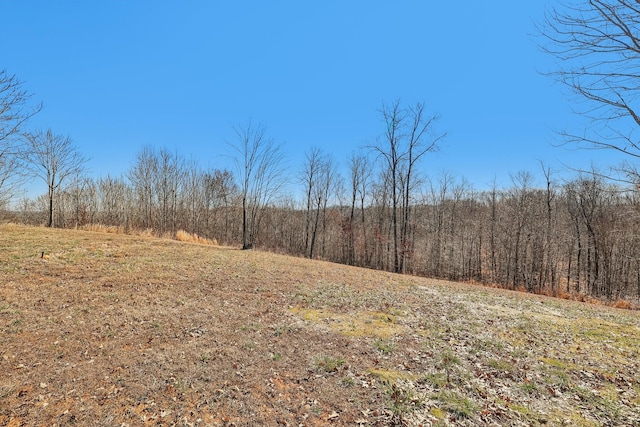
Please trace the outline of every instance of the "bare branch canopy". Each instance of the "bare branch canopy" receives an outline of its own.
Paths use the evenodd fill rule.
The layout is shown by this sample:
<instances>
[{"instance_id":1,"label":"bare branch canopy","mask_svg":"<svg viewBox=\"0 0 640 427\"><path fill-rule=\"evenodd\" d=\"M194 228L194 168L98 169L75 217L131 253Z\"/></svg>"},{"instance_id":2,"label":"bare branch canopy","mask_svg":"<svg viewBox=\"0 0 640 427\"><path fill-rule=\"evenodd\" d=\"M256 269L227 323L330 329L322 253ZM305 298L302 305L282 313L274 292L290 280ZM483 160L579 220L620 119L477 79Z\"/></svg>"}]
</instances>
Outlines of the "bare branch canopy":
<instances>
[{"instance_id":1,"label":"bare branch canopy","mask_svg":"<svg viewBox=\"0 0 640 427\"><path fill-rule=\"evenodd\" d=\"M29 102L32 95L23 88L23 83L14 75L9 74L6 70L0 70L0 206L7 202L13 195L23 178L20 151L20 138L23 126L27 121L41 110L42 104L30 106Z\"/></svg>"},{"instance_id":2,"label":"bare branch canopy","mask_svg":"<svg viewBox=\"0 0 640 427\"><path fill-rule=\"evenodd\" d=\"M576 110L592 121L591 126L582 133L563 131L563 136L570 142L575 142L587 147L614 150L634 158L640 158L640 139L638 132L640 125L640 3L636 0L585 0L580 1L561 2L559 6L548 10L544 22L538 28L541 38L540 48L558 60L554 69L546 73L561 83L577 98Z\"/></svg>"},{"instance_id":3,"label":"bare branch canopy","mask_svg":"<svg viewBox=\"0 0 640 427\"><path fill-rule=\"evenodd\" d=\"M27 168L35 176L43 180L47 185L48 190L49 212L47 226L51 228L53 221L53 205L54 195L71 176L78 175L84 172L87 159L79 153L70 137L56 134L49 130L45 131L41 130L24 135L27 144L25 155L27 159Z\"/></svg>"}]
</instances>

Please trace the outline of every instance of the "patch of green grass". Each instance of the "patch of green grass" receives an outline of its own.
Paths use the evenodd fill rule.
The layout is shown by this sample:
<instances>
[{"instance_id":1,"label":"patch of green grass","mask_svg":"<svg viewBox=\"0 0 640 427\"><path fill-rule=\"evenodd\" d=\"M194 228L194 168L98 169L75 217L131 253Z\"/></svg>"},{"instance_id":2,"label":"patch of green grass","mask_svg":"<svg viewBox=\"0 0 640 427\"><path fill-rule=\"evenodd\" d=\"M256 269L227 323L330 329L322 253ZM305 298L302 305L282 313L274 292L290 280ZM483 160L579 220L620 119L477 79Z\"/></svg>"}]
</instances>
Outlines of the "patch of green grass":
<instances>
[{"instance_id":1,"label":"patch of green grass","mask_svg":"<svg viewBox=\"0 0 640 427\"><path fill-rule=\"evenodd\" d=\"M557 420L558 424L565 425L580 427L594 427L602 425L594 420L587 419L584 414L578 411L572 411L567 413L566 411L557 410L550 413L550 418Z\"/></svg>"},{"instance_id":2,"label":"patch of green grass","mask_svg":"<svg viewBox=\"0 0 640 427\"><path fill-rule=\"evenodd\" d=\"M157 320L153 320L150 325L153 329L160 329L162 328L162 324L161 322Z\"/></svg>"},{"instance_id":3,"label":"patch of green grass","mask_svg":"<svg viewBox=\"0 0 640 427\"><path fill-rule=\"evenodd\" d=\"M520 384L519 388L526 394L529 395L533 395L537 394L538 390L538 389L537 385L533 382L529 381L524 381L524 382Z\"/></svg>"},{"instance_id":4,"label":"patch of green grass","mask_svg":"<svg viewBox=\"0 0 640 427\"><path fill-rule=\"evenodd\" d=\"M23 322L21 318L16 318L14 319L8 323L6 330L7 333L12 334L17 334L21 332L21 326Z\"/></svg>"},{"instance_id":5,"label":"patch of green grass","mask_svg":"<svg viewBox=\"0 0 640 427\"><path fill-rule=\"evenodd\" d=\"M580 399L590 407L601 413L607 417L620 422L620 417L619 402L620 398L615 384L609 384L604 385L600 390L592 390L581 387L576 387L572 389Z\"/></svg>"},{"instance_id":6,"label":"patch of green grass","mask_svg":"<svg viewBox=\"0 0 640 427\"><path fill-rule=\"evenodd\" d=\"M543 371L545 374L543 378L547 384L553 387L557 387L564 390L568 389L571 385L571 381L568 370L574 366L557 359L547 358L543 358L539 359L544 363Z\"/></svg>"},{"instance_id":7,"label":"patch of green grass","mask_svg":"<svg viewBox=\"0 0 640 427\"><path fill-rule=\"evenodd\" d=\"M118 294L114 292L110 292L105 295L105 299L112 301L117 300L118 296Z\"/></svg>"},{"instance_id":8,"label":"patch of green grass","mask_svg":"<svg viewBox=\"0 0 640 427\"><path fill-rule=\"evenodd\" d=\"M441 373L429 373L425 375L425 380L432 384L434 387L438 388L442 388L446 386L447 384L447 379L445 374Z\"/></svg>"},{"instance_id":9,"label":"patch of green grass","mask_svg":"<svg viewBox=\"0 0 640 427\"><path fill-rule=\"evenodd\" d=\"M251 323L248 325L244 325L240 328L242 332L253 331L251 332L256 332L260 330L262 326L258 323Z\"/></svg>"},{"instance_id":10,"label":"patch of green grass","mask_svg":"<svg viewBox=\"0 0 640 427\"><path fill-rule=\"evenodd\" d=\"M508 372L512 372L514 369L513 363L504 360L498 359L489 359L487 362L487 366L495 370L499 371Z\"/></svg>"},{"instance_id":11,"label":"patch of green grass","mask_svg":"<svg viewBox=\"0 0 640 427\"><path fill-rule=\"evenodd\" d=\"M340 367L344 365L345 361L341 358L336 358L332 356L325 355L317 358L314 361L315 368L319 371L330 373L337 371Z\"/></svg>"},{"instance_id":12,"label":"patch of green grass","mask_svg":"<svg viewBox=\"0 0 640 427\"><path fill-rule=\"evenodd\" d=\"M444 390L436 394L436 398L441 404L442 408L457 418L460 418L464 419L472 417L478 410L477 406L470 400L461 394L453 390Z\"/></svg>"},{"instance_id":13,"label":"patch of green grass","mask_svg":"<svg viewBox=\"0 0 640 427\"><path fill-rule=\"evenodd\" d=\"M378 339L376 339L373 344L373 347L377 350L384 354L388 354L392 353L395 349L395 345L393 343L386 340Z\"/></svg>"},{"instance_id":14,"label":"patch of green grass","mask_svg":"<svg viewBox=\"0 0 640 427\"><path fill-rule=\"evenodd\" d=\"M278 337L285 333L287 329L283 326L281 325L274 325L273 328L273 336Z\"/></svg>"},{"instance_id":15,"label":"patch of green grass","mask_svg":"<svg viewBox=\"0 0 640 427\"><path fill-rule=\"evenodd\" d=\"M508 406L510 409L526 417L530 416L531 415L531 411L528 407L518 404L512 403L508 403L510 404L506 405L506 402L504 402L506 406Z\"/></svg>"},{"instance_id":16,"label":"patch of green grass","mask_svg":"<svg viewBox=\"0 0 640 427\"><path fill-rule=\"evenodd\" d=\"M568 364L558 359L548 358L544 357L546 358L540 358L541 361L547 365L551 367L563 370L567 370L568 368Z\"/></svg>"},{"instance_id":17,"label":"patch of green grass","mask_svg":"<svg viewBox=\"0 0 640 427\"><path fill-rule=\"evenodd\" d=\"M454 366L459 365L460 361L458 357L450 350L444 350L440 356L440 363L446 374L447 383L450 383L450 377Z\"/></svg>"},{"instance_id":18,"label":"patch of green grass","mask_svg":"<svg viewBox=\"0 0 640 427\"><path fill-rule=\"evenodd\" d=\"M346 376L342 378L341 382L343 386L348 387L355 385L355 381L353 377L351 376Z\"/></svg>"},{"instance_id":19,"label":"patch of green grass","mask_svg":"<svg viewBox=\"0 0 640 427\"><path fill-rule=\"evenodd\" d=\"M503 351L505 348L505 344L501 341L490 336L491 337L484 337L484 339L474 339L472 342L472 348L477 352L488 352L497 353Z\"/></svg>"}]
</instances>

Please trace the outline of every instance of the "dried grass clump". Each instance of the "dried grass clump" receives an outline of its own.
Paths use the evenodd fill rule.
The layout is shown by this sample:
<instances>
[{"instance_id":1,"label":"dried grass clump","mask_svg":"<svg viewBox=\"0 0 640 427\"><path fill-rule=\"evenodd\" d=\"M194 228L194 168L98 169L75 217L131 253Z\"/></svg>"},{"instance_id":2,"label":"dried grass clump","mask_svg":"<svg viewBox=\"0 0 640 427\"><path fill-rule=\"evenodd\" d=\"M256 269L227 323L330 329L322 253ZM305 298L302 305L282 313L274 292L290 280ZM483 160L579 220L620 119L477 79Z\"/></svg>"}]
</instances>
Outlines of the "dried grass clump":
<instances>
[{"instance_id":1,"label":"dried grass clump","mask_svg":"<svg viewBox=\"0 0 640 427\"><path fill-rule=\"evenodd\" d=\"M101 232L113 234L125 234L125 229L121 226L111 226L100 224L86 224L78 228L84 231Z\"/></svg>"},{"instance_id":2,"label":"dried grass clump","mask_svg":"<svg viewBox=\"0 0 640 427\"><path fill-rule=\"evenodd\" d=\"M175 235L175 239L179 241L186 242L202 244L215 246L219 245L216 239L209 239L199 236L195 233L189 233L183 230L178 230Z\"/></svg>"},{"instance_id":3,"label":"dried grass clump","mask_svg":"<svg viewBox=\"0 0 640 427\"><path fill-rule=\"evenodd\" d=\"M568 300L574 300L574 294L573 294L562 289L557 289L554 296L561 299Z\"/></svg>"},{"instance_id":4,"label":"dried grass clump","mask_svg":"<svg viewBox=\"0 0 640 427\"><path fill-rule=\"evenodd\" d=\"M621 299L619 299L615 302L614 307L617 308L630 310L628 309L632 309L632 305L630 301L625 300Z\"/></svg>"}]
</instances>

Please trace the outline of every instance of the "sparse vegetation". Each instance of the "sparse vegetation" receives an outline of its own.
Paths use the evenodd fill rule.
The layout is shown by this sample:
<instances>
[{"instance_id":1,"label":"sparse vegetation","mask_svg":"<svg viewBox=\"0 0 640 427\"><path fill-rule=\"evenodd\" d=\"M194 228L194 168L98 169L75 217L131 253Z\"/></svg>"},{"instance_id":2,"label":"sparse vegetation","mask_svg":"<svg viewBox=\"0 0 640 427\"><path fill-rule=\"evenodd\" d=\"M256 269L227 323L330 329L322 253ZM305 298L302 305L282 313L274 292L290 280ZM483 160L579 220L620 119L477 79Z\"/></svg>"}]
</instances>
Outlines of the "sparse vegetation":
<instances>
[{"instance_id":1,"label":"sparse vegetation","mask_svg":"<svg viewBox=\"0 0 640 427\"><path fill-rule=\"evenodd\" d=\"M435 395L435 397L444 410L452 414L455 420L471 418L478 409L470 400L460 393L456 391L444 390Z\"/></svg>"},{"instance_id":2,"label":"sparse vegetation","mask_svg":"<svg viewBox=\"0 0 640 427\"><path fill-rule=\"evenodd\" d=\"M397 275L284 256L142 236L0 225L0 252L3 280L0 290L0 425L227 425L272 424L309 425L532 425L636 425L640 423L640 384L637 379L640 338L640 313L636 312L476 286Z\"/></svg>"},{"instance_id":3,"label":"sparse vegetation","mask_svg":"<svg viewBox=\"0 0 640 427\"><path fill-rule=\"evenodd\" d=\"M460 363L459 359L452 351L447 349L443 351L440 357L441 361L441 365L445 372L446 376L447 383L450 383L451 379L450 379L453 368Z\"/></svg>"},{"instance_id":4,"label":"sparse vegetation","mask_svg":"<svg viewBox=\"0 0 640 427\"><path fill-rule=\"evenodd\" d=\"M340 367L344 365L345 361L341 358L336 358L332 356L325 356L327 355L315 358L314 365L318 371L322 372L331 373L337 371Z\"/></svg>"},{"instance_id":5,"label":"sparse vegetation","mask_svg":"<svg viewBox=\"0 0 640 427\"><path fill-rule=\"evenodd\" d=\"M423 401L416 395L416 391L411 387L404 387L397 382L393 382L388 387L387 393L390 401L389 405L392 415L391 422L395 425L405 425L407 415L422 407Z\"/></svg>"},{"instance_id":6,"label":"sparse vegetation","mask_svg":"<svg viewBox=\"0 0 640 427\"><path fill-rule=\"evenodd\" d=\"M373 347L379 351L383 354L387 354L392 353L395 349L395 345L391 342L387 340L377 339L373 342Z\"/></svg>"}]
</instances>

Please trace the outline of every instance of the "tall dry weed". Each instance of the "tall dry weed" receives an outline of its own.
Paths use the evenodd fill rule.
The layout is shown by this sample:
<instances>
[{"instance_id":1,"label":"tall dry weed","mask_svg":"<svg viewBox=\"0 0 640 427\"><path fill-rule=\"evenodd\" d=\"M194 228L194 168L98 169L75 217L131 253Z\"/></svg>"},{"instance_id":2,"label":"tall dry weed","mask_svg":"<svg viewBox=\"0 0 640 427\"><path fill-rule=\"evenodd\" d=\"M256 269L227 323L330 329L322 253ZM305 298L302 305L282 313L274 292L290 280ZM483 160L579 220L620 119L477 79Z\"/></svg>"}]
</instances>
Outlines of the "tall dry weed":
<instances>
[{"instance_id":1,"label":"tall dry weed","mask_svg":"<svg viewBox=\"0 0 640 427\"><path fill-rule=\"evenodd\" d=\"M186 242L202 244L215 246L219 245L216 239L210 239L204 238L200 236L195 233L189 233L183 230L178 230L175 235L175 239L179 241Z\"/></svg>"},{"instance_id":2,"label":"tall dry weed","mask_svg":"<svg viewBox=\"0 0 640 427\"><path fill-rule=\"evenodd\" d=\"M619 299L615 302L614 307L617 308L630 310L628 309L632 309L632 303L629 301L621 299Z\"/></svg>"}]
</instances>

